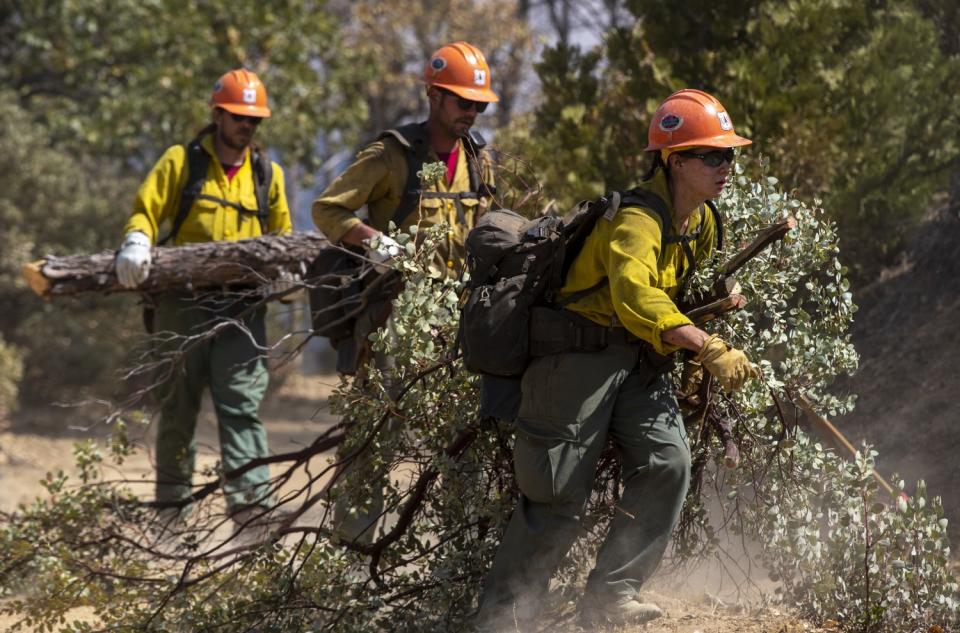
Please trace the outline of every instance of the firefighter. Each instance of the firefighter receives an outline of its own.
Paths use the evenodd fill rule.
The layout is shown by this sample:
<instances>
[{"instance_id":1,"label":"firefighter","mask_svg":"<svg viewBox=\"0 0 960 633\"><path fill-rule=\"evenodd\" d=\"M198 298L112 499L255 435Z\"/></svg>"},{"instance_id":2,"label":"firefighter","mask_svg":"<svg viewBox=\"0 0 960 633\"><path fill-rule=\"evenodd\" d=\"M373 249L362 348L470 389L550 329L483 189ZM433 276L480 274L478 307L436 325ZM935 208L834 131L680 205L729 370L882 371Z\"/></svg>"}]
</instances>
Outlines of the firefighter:
<instances>
[{"instance_id":1,"label":"firefighter","mask_svg":"<svg viewBox=\"0 0 960 633\"><path fill-rule=\"evenodd\" d=\"M534 623L552 574L581 530L584 509L593 485L597 463L605 443L610 439L621 457L623 493L587 584L580 611L584 626L643 622L662 615L659 607L640 598L639 590L657 568L681 511L690 476L690 449L669 372L672 354L688 349L728 392L739 388L757 372L743 352L696 327L675 305L686 278L713 253L718 224L705 202L720 195L731 175L736 148L752 142L736 134L729 116L718 100L702 91L686 89L669 96L656 110L647 134L654 167L640 186L666 203L666 213L626 202L614 215L600 218L571 265L558 298L581 295L561 311L577 335L566 351L535 358L524 373L514 452L515 473L521 494L486 581L479 614L481 630L514 630L516 621Z\"/></svg>"},{"instance_id":2,"label":"firefighter","mask_svg":"<svg viewBox=\"0 0 960 633\"><path fill-rule=\"evenodd\" d=\"M149 278L152 246L158 244L180 245L201 242L238 240L268 234L286 234L292 230L282 168L252 143L259 125L271 115L265 87L256 74L240 68L224 74L215 84L210 99L211 123L188 144L169 147L149 173L139 189L116 262L116 275L123 286L134 289ZM171 355L184 338L197 336L217 327L216 335L191 344L181 360L166 364L160 385L161 410L156 443L156 500L183 514L188 508L196 452L195 429L203 391L208 386L217 418L223 469L225 474L268 454L267 433L258 411L269 380L265 359L265 306L259 295L241 297L231 294L166 292L156 297L148 329L166 334L158 352ZM260 507L269 506L268 466L259 466L223 482L228 514L242 524ZM161 226L169 228L161 238Z\"/></svg>"},{"instance_id":3,"label":"firefighter","mask_svg":"<svg viewBox=\"0 0 960 633\"><path fill-rule=\"evenodd\" d=\"M400 253L400 245L386 233L391 222L404 231L417 224L421 229L443 223L448 227L446 237L439 246L435 264L440 274L455 276L462 270L465 237L483 211L490 206L494 191L492 166L481 136L471 130L478 116L500 98L491 89L491 71L481 50L466 42L459 41L442 46L431 55L422 74L429 108L428 119L382 132L377 140L360 151L355 161L314 201L312 208L314 223L333 242L360 248L365 258L374 263L379 271L387 273L392 260ZM368 335L387 323L392 293L370 303L368 309L358 317L350 339L336 342L339 372L354 373L371 357ZM382 486L369 486L370 500L354 500L357 506L351 509L342 497L335 506L335 521L340 538L370 542L377 518L382 512ZM417 174L425 164L441 162L447 167L444 178L423 184ZM392 366L392 359L382 356L372 359L381 370ZM366 206L367 220L361 220L355 212ZM363 458L356 460L350 469L361 468ZM377 473L376 479L383 482L387 473Z\"/></svg>"}]
</instances>

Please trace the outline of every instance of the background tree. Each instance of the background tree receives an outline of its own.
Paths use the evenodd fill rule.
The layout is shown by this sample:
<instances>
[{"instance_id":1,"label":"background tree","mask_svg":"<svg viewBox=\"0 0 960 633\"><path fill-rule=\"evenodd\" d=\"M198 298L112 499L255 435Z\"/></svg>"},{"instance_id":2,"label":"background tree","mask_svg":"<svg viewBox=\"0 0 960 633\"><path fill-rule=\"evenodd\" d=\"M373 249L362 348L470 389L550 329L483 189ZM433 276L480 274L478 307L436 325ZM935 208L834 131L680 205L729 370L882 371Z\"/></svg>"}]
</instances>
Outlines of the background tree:
<instances>
[{"instance_id":1,"label":"background tree","mask_svg":"<svg viewBox=\"0 0 960 633\"><path fill-rule=\"evenodd\" d=\"M855 282L867 280L896 259L906 235L920 220L936 192L945 190L960 151L954 140L960 128L958 94L942 88L960 80L960 56L939 44L951 34L946 6L925 16L915 5L889 2L798 0L791 2L694 2L675 7L652 1L636 0L626 3L634 18L607 32L603 44L587 51L561 43L545 53L538 67L543 96L532 121L519 122L514 131L515 144L537 164L546 163L546 188L566 205L578 196L631 185L640 178L649 114L667 94L682 87L696 87L718 95L729 109L738 128L757 143L747 151L763 153L788 187L808 196L823 199L827 210L838 222Z\"/></svg>"}]
</instances>

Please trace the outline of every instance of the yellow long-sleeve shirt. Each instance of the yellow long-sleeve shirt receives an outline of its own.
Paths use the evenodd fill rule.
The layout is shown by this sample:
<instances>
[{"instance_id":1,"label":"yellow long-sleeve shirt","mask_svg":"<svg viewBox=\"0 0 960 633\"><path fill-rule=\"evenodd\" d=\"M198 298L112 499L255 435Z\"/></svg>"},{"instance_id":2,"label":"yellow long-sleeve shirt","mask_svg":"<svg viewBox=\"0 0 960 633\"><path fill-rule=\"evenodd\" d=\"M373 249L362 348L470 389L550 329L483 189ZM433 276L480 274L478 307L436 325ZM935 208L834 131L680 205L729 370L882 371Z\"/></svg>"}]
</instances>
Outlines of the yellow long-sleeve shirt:
<instances>
[{"instance_id":1,"label":"yellow long-sleeve shirt","mask_svg":"<svg viewBox=\"0 0 960 633\"><path fill-rule=\"evenodd\" d=\"M404 196L408 175L407 152L397 139L388 137L374 142L359 152L356 159L312 204L312 215L316 226L333 242L339 241L345 233L362 221L354 213L366 204L370 227L385 232ZM460 200L465 222L460 221L454 201L449 199L424 198L403 222L403 231L416 224L424 228L445 222L450 226L447 243L441 246L439 255L450 269L459 269L465 257L464 244L466 237L478 218L489 205L489 199L464 198ZM467 158L462 141L458 141L458 158L453 179L448 186L445 181L436 182L425 190L443 192L465 192L471 190ZM492 185L494 181L493 169L488 160L483 160L481 165L482 177L485 183ZM440 160L432 150L428 153L427 162L435 162Z\"/></svg>"},{"instance_id":2,"label":"yellow long-sleeve shirt","mask_svg":"<svg viewBox=\"0 0 960 633\"><path fill-rule=\"evenodd\" d=\"M678 349L663 342L661 336L664 331L693 322L680 312L674 302L684 278L689 272L682 246L678 243L669 243L661 257L661 219L656 211L645 207L625 206L610 220L601 218L585 242L582 250L573 263L560 293L560 298L593 287L606 277L609 284L566 307L599 324L610 325L616 321L636 336L650 343L658 353L667 354ZM712 213L696 211L689 216L686 234L695 232L704 218L700 235L691 245L697 265L712 256L716 227ZM658 195L665 201L673 218L672 202L665 174L660 170L652 180L641 186ZM674 221L673 234L680 234L680 229Z\"/></svg>"},{"instance_id":3,"label":"yellow long-sleeve shirt","mask_svg":"<svg viewBox=\"0 0 960 633\"><path fill-rule=\"evenodd\" d=\"M124 233L139 231L148 235L153 243L158 242L162 225L171 226L179 208L180 196L187 180L187 159L185 146L177 145L168 148L144 180L135 198L133 212L127 222ZM208 200L197 198L171 245L201 242L238 240L261 235L261 226L255 214L243 213L231 206ZM208 135L201 140L201 145L210 155L206 179L200 193L237 203L248 209L257 209L253 177L253 162L250 150L239 169L229 181L214 151L212 137ZM273 172L269 194L268 232L272 234L285 234L292 231L292 223L285 193L284 172L276 162L270 162Z\"/></svg>"}]
</instances>

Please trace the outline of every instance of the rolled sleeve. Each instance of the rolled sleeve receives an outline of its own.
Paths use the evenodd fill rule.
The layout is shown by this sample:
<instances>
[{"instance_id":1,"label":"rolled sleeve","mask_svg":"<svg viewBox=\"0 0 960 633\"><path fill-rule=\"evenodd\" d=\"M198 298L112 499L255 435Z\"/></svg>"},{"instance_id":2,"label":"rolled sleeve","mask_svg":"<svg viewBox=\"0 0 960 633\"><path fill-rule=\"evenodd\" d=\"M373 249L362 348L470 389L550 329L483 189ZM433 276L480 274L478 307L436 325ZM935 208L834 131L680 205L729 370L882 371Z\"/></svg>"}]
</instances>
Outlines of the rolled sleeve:
<instances>
[{"instance_id":1,"label":"rolled sleeve","mask_svg":"<svg viewBox=\"0 0 960 633\"><path fill-rule=\"evenodd\" d=\"M342 236L362 221L355 215L355 211L371 201L385 196L389 188L390 169L384 158L384 147L382 142L376 142L359 153L356 161L352 164L312 203L312 215L315 225L333 242L339 241Z\"/></svg>"}]
</instances>

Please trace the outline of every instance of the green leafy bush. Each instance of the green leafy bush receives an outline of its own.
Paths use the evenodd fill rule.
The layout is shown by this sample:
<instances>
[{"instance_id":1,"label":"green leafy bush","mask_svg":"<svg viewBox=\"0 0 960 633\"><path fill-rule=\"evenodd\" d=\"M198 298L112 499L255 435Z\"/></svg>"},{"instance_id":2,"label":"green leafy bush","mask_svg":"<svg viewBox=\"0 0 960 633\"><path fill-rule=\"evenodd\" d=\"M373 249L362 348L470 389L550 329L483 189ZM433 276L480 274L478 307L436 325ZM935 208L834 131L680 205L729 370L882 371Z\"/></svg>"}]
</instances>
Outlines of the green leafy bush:
<instances>
[{"instance_id":1,"label":"green leafy bush","mask_svg":"<svg viewBox=\"0 0 960 633\"><path fill-rule=\"evenodd\" d=\"M0 222L5 228L0 235L0 303L5 306L0 318L0 335L20 349L24 366L20 394L27 402L67 401L88 390L111 393L115 369L123 364L124 355L139 327L136 310L130 297L91 297L50 302L33 295L20 275L21 265L48 255L65 255L117 247L128 202L136 184L105 163L84 156L69 155L51 147L52 138L45 128L32 122L31 117L8 91L0 91L0 184Z\"/></svg>"}]
</instances>

